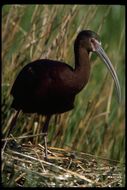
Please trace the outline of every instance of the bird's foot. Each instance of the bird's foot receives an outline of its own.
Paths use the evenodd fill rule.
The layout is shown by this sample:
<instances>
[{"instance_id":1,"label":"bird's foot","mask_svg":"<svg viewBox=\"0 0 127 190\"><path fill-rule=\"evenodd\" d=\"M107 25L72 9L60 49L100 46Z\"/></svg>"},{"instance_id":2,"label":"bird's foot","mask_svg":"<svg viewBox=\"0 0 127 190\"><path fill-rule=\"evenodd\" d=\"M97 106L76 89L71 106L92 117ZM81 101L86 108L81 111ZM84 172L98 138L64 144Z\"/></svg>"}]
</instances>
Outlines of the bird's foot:
<instances>
[{"instance_id":1,"label":"bird's foot","mask_svg":"<svg viewBox=\"0 0 127 190\"><path fill-rule=\"evenodd\" d=\"M44 159L45 161L49 162L50 161L48 157L45 156Z\"/></svg>"}]
</instances>

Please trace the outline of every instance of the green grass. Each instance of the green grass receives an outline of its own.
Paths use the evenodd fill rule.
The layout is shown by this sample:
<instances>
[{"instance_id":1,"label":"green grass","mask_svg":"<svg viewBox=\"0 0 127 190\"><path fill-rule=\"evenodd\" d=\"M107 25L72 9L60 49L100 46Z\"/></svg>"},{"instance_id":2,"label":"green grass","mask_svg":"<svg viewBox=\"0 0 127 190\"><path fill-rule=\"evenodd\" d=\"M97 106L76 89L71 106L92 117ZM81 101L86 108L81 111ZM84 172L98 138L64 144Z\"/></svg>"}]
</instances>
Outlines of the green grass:
<instances>
[{"instance_id":1,"label":"green grass","mask_svg":"<svg viewBox=\"0 0 127 190\"><path fill-rule=\"evenodd\" d=\"M89 82L85 88L77 96L75 102L75 109L60 116L54 116L52 119L50 124L48 138L51 146L68 147L89 153L121 161L124 161L125 155L125 7L117 5L22 5L18 6L10 5L5 5L2 10L2 124L3 134L5 135L9 127L8 126L9 120L13 113L13 111L10 107L12 100L10 93L11 88L16 77L23 66L33 60L43 58L62 60L73 66L74 64L73 44L78 32L85 29L89 29L99 33L103 46L107 54L110 58L117 72L120 81L122 93L122 101L120 105L117 102L116 92L112 83L112 79L105 66L97 56L92 55L91 60L92 68ZM30 132L35 134L41 132L41 124L42 126L45 118L40 118L35 114L32 115L24 114L20 116L17 122L17 126L14 131L14 136L19 136ZM42 142L41 138L33 138L33 143ZM38 126L36 129L35 125L35 121ZM24 139L24 141L28 141L30 139Z\"/></svg>"}]
</instances>

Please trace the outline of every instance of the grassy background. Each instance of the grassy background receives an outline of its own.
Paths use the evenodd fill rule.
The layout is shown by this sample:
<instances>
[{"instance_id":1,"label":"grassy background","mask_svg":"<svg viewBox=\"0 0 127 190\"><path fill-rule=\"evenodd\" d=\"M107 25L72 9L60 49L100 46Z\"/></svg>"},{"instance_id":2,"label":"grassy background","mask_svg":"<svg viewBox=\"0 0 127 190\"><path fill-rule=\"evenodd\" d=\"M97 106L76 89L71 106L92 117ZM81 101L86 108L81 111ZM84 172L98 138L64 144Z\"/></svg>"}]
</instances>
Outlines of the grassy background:
<instances>
[{"instance_id":1,"label":"grassy background","mask_svg":"<svg viewBox=\"0 0 127 190\"><path fill-rule=\"evenodd\" d=\"M9 124L14 112L10 107L12 100L10 93L11 88L16 77L25 64L37 59L44 58L61 60L73 66L74 62L73 45L75 39L79 31L86 29L92 30L98 33L101 37L102 45L113 64L117 72L120 81L122 93L122 101L120 105L117 103L117 99L113 81L107 69L99 58L95 55L91 56L92 70L88 85L80 92L75 101L75 107L72 111L52 117L50 124L48 137L50 146L65 147L121 161L124 161L125 153L125 6L107 5L103 6L95 5L5 5L2 10L2 127L3 135L5 135L9 128ZM21 114L17 122L17 126L14 130L14 136L17 136L40 133L44 121L44 117L40 117L35 114ZM34 143L42 143L42 137L35 137L31 139L23 139L22 142L26 142L30 140Z\"/></svg>"}]
</instances>

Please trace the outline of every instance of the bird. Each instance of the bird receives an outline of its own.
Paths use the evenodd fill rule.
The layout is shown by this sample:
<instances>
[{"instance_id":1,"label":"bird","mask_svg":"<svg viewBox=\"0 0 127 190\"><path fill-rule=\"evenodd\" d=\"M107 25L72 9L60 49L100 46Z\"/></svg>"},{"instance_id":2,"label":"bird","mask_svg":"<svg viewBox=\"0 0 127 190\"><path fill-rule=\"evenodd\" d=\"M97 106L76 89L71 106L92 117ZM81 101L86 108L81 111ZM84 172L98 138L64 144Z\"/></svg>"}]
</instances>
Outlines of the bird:
<instances>
[{"instance_id":1,"label":"bird","mask_svg":"<svg viewBox=\"0 0 127 190\"><path fill-rule=\"evenodd\" d=\"M77 94L85 87L88 82L90 75L91 68L90 59L90 53L94 52L100 57L107 67L111 74L115 83L118 99L119 103L121 99L121 92L119 80L115 70L110 60L101 45L100 37L96 32L89 30L84 30L79 32L74 42L74 50L75 62L73 67L68 64L57 60L43 59L39 59L31 62L24 66L18 75L13 85L10 93L13 97L13 101L11 107L15 109L16 113L15 118L13 123L16 122L18 114L21 111L25 113L36 113L42 115L46 117L42 132L44 135L44 140L45 154L44 158L48 160L47 145L47 140L48 128L51 117L55 114L60 114L72 110L74 107L74 101Z\"/></svg>"}]
</instances>

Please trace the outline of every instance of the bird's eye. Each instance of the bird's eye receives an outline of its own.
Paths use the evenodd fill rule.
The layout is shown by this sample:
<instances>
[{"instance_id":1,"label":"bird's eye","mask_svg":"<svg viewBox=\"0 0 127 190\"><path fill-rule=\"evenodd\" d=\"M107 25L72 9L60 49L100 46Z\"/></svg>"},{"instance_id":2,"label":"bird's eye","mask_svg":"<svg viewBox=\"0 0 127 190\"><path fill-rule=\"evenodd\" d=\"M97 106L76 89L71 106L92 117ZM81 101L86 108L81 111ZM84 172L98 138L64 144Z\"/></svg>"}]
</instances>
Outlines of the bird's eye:
<instances>
[{"instance_id":1,"label":"bird's eye","mask_svg":"<svg viewBox=\"0 0 127 190\"><path fill-rule=\"evenodd\" d=\"M99 48L97 47L101 45L101 41L100 43L97 39L94 38L91 38L90 41L93 53L95 51L97 50L95 49Z\"/></svg>"}]
</instances>

